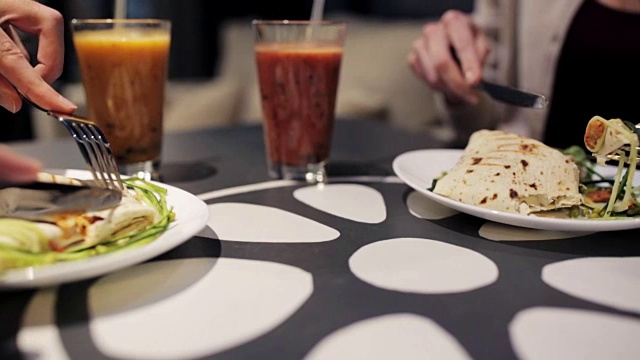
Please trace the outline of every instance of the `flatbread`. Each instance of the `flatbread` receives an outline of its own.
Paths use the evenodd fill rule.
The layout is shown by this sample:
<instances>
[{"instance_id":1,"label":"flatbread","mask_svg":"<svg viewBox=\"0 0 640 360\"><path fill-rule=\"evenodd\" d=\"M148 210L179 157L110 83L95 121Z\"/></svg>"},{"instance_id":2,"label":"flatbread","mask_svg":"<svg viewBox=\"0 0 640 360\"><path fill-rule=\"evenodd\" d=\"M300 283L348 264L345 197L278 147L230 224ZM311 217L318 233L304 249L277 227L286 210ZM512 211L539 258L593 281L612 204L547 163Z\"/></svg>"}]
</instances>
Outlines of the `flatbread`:
<instances>
[{"instance_id":1,"label":"flatbread","mask_svg":"<svg viewBox=\"0 0 640 360\"><path fill-rule=\"evenodd\" d=\"M143 202L133 195L125 193L120 203L115 207L108 209L77 214L60 215L51 218L51 223L56 225L60 230L59 235L48 239L51 247L58 250L65 249L71 249L88 248L107 240L134 232L148 227L159 221L160 216L156 209Z\"/></svg>"},{"instance_id":2,"label":"flatbread","mask_svg":"<svg viewBox=\"0 0 640 360\"><path fill-rule=\"evenodd\" d=\"M31 221L40 230L46 239L45 243L54 251L77 250L92 247L105 241L142 230L158 222L161 216L157 210L139 198L135 192L126 189L119 204L107 209L79 213L75 212L45 216L41 216L41 221ZM24 189L7 188L0 190L0 215L12 212L18 202L17 198ZM84 184L80 180L58 175L42 172L37 175L39 181L76 185ZM0 235L0 243L19 246L10 236L4 236ZM42 251L36 243L35 247ZM33 191L36 195L40 193Z\"/></svg>"},{"instance_id":3,"label":"flatbread","mask_svg":"<svg viewBox=\"0 0 640 360\"><path fill-rule=\"evenodd\" d=\"M579 191L579 168L571 157L536 140L498 130L479 130L471 135L469 142L457 164L440 179L436 183L433 192L442 196L468 204L504 212L528 215L535 212L560 209L582 204L583 198Z\"/></svg>"}]
</instances>

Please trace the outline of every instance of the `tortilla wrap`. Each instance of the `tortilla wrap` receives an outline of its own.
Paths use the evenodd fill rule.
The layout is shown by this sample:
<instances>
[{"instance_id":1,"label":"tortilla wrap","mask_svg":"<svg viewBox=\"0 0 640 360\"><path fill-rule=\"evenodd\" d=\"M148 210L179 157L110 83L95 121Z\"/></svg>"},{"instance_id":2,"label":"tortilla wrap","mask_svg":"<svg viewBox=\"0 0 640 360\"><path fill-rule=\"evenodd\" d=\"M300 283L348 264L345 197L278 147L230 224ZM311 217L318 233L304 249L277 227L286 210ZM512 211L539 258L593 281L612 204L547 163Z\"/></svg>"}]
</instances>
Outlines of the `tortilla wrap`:
<instances>
[{"instance_id":1,"label":"tortilla wrap","mask_svg":"<svg viewBox=\"0 0 640 360\"><path fill-rule=\"evenodd\" d=\"M76 212L46 216L42 216L42 221L32 221L33 225L37 227L45 238L44 242L53 250L58 251L87 248L111 239L147 228L160 220L160 214L156 209L141 200L138 195L131 191L125 191L119 204L108 209L80 213ZM7 188L0 190L0 213L10 213L18 203L21 189ZM40 172L37 180L64 184L81 185L82 181L64 176ZM9 236L0 235L0 243L21 247L24 247ZM28 249L35 251L42 251L40 244L33 243Z\"/></svg>"},{"instance_id":2,"label":"tortilla wrap","mask_svg":"<svg viewBox=\"0 0 640 360\"><path fill-rule=\"evenodd\" d=\"M635 133L624 124L621 119L614 119L606 120L599 116L595 116L590 119L587 125L584 138L585 145L587 149L597 156L605 156L614 153L623 146L630 144L630 136L635 136Z\"/></svg>"},{"instance_id":3,"label":"tortilla wrap","mask_svg":"<svg viewBox=\"0 0 640 360\"><path fill-rule=\"evenodd\" d=\"M579 169L571 157L536 140L497 130L479 130L471 135L469 142L461 157L454 167L438 180L433 190L434 193L468 204L505 212L529 215L531 213L569 207L582 204L583 198L579 191Z\"/></svg>"},{"instance_id":4,"label":"tortilla wrap","mask_svg":"<svg viewBox=\"0 0 640 360\"><path fill-rule=\"evenodd\" d=\"M80 214L72 214L53 216L50 222L59 228L60 232L49 241L52 248L59 250L73 248L87 248L116 237L144 229L159 221L160 214L153 208L130 194L125 194L119 204L113 208L97 211L93 211Z\"/></svg>"}]
</instances>

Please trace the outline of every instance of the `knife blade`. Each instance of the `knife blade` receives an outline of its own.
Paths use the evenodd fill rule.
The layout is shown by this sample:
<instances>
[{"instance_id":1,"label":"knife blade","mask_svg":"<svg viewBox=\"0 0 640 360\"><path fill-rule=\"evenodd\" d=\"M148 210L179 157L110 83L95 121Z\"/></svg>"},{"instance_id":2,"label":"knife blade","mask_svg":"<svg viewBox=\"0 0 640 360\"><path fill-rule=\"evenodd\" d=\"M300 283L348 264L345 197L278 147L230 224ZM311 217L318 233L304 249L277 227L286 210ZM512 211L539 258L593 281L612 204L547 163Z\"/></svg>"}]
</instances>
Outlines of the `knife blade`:
<instances>
[{"instance_id":1,"label":"knife blade","mask_svg":"<svg viewBox=\"0 0 640 360\"><path fill-rule=\"evenodd\" d=\"M547 106L548 102L545 96L529 92L515 88L490 82L482 80L478 86L478 88L483 90L494 99L505 103L521 107L525 107L538 109L542 109Z\"/></svg>"},{"instance_id":2,"label":"knife blade","mask_svg":"<svg viewBox=\"0 0 640 360\"><path fill-rule=\"evenodd\" d=\"M80 213L100 210L112 207L120 203L123 195L121 191L85 185L77 185L38 181L27 183L20 183L0 182L0 217L9 217L33 220L39 220L48 216L66 213Z\"/></svg>"},{"instance_id":3,"label":"knife blade","mask_svg":"<svg viewBox=\"0 0 640 360\"><path fill-rule=\"evenodd\" d=\"M548 102L545 96L533 93L512 87L502 85L487 81L483 79L478 85L478 88L484 91L494 99L501 102L515 106L539 109L543 109L547 106ZM450 45L450 52L454 61L461 67L460 61L454 48Z\"/></svg>"}]
</instances>

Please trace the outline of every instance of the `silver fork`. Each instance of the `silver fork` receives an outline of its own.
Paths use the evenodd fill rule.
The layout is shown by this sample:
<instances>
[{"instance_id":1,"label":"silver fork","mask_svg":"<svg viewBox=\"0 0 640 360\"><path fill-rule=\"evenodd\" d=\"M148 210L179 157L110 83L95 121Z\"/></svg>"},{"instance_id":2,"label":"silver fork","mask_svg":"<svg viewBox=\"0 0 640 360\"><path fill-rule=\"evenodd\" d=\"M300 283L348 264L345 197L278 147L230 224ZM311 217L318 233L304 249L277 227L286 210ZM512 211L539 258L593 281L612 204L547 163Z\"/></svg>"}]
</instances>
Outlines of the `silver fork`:
<instances>
[{"instance_id":1,"label":"silver fork","mask_svg":"<svg viewBox=\"0 0 640 360\"><path fill-rule=\"evenodd\" d=\"M630 147L628 146L624 146L619 149L623 152L624 152L624 159L626 163L629 163L631 158L630 157ZM620 161L623 157L620 152L616 154L610 154L606 155L607 161ZM640 160L640 147L636 148L636 149L639 155L638 157Z\"/></svg>"},{"instance_id":2,"label":"silver fork","mask_svg":"<svg viewBox=\"0 0 640 360\"><path fill-rule=\"evenodd\" d=\"M65 114L52 111L43 108L32 101L26 95L16 88L18 92L24 100L39 110L56 119L65 126L76 142L94 179L96 185L106 188L123 191L125 187L122 181L115 158L111 150L110 145L106 137L100 128L92 121L86 118L70 114Z\"/></svg>"}]
</instances>

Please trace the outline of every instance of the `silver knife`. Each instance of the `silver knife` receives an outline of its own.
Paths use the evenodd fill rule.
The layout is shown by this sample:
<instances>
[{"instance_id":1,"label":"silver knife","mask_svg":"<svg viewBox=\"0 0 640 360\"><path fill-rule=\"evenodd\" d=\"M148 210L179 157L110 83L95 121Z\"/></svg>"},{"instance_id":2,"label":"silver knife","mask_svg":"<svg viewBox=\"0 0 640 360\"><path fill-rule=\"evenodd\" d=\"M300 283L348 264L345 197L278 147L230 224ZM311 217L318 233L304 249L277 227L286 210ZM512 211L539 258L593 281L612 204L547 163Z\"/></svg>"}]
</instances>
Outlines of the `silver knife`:
<instances>
[{"instance_id":1,"label":"silver knife","mask_svg":"<svg viewBox=\"0 0 640 360\"><path fill-rule=\"evenodd\" d=\"M490 82L489 81L481 80L478 86L479 89L483 90L495 100L516 106L540 109L547 107L548 102L545 96L529 92L515 88ZM454 61L461 67L460 61L454 48L450 46L450 51Z\"/></svg>"},{"instance_id":2,"label":"silver knife","mask_svg":"<svg viewBox=\"0 0 640 360\"><path fill-rule=\"evenodd\" d=\"M121 191L92 186L64 184L58 183L37 181L28 183L14 183L0 182L0 217L20 218L30 220L37 220L46 218L47 216L66 213L79 213L100 210L112 207L120 203L122 196Z\"/></svg>"},{"instance_id":3,"label":"silver knife","mask_svg":"<svg viewBox=\"0 0 640 360\"><path fill-rule=\"evenodd\" d=\"M545 96L525 91L519 89L482 80L479 85L478 88L483 90L494 99L505 103L521 107L526 107L538 109L542 109L547 106L548 102Z\"/></svg>"}]
</instances>

